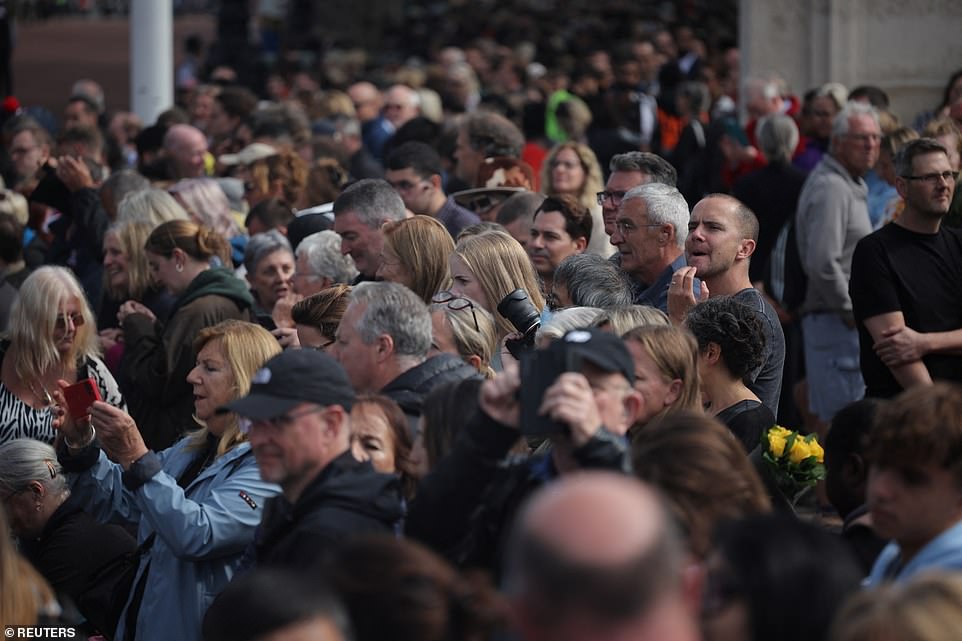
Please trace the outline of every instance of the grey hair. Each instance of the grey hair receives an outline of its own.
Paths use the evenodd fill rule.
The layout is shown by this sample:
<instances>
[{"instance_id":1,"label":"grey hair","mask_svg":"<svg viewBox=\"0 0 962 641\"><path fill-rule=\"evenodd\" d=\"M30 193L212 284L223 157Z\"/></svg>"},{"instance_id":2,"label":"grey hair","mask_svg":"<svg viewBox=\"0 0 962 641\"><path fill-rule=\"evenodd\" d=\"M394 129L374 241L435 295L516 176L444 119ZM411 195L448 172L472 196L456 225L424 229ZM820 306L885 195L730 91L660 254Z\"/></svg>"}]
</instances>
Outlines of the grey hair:
<instances>
[{"instance_id":1,"label":"grey hair","mask_svg":"<svg viewBox=\"0 0 962 641\"><path fill-rule=\"evenodd\" d=\"M30 482L38 480L51 494L64 496L70 493L63 471L53 447L46 443L32 439L21 438L9 441L0 446L0 493L20 492L27 488Z\"/></svg>"},{"instance_id":2,"label":"grey hair","mask_svg":"<svg viewBox=\"0 0 962 641\"><path fill-rule=\"evenodd\" d=\"M833 121L831 137L834 140L839 137L846 135L849 131L851 118L862 115L870 115L878 126L879 120L878 112L872 105L856 101L849 101L835 117Z\"/></svg>"},{"instance_id":3,"label":"grey hair","mask_svg":"<svg viewBox=\"0 0 962 641\"><path fill-rule=\"evenodd\" d=\"M745 88L746 94L753 92L757 92L766 99L772 99L780 96L779 83L775 78L749 77L745 83Z\"/></svg>"},{"instance_id":4,"label":"grey hair","mask_svg":"<svg viewBox=\"0 0 962 641\"><path fill-rule=\"evenodd\" d=\"M366 305L364 312L358 322L356 328L363 343L372 344L380 335L390 335L394 342L394 350L397 355L423 359L430 349L432 338L432 323L427 305L412 291L403 285L387 282L363 282L354 287L350 295L351 304L357 303Z\"/></svg>"},{"instance_id":5,"label":"grey hair","mask_svg":"<svg viewBox=\"0 0 962 641\"><path fill-rule=\"evenodd\" d=\"M340 250L341 241L339 235L331 230L325 230L306 236L297 247L296 258L305 257L312 275L329 278L335 283L351 284L358 275L353 259L348 255L342 254Z\"/></svg>"},{"instance_id":6,"label":"grey hair","mask_svg":"<svg viewBox=\"0 0 962 641\"><path fill-rule=\"evenodd\" d=\"M542 339L555 340L565 335L568 331L592 327L605 310L595 307L582 307L565 308L554 313L547 322L540 327L536 335L536 341L541 344Z\"/></svg>"},{"instance_id":7,"label":"grey hair","mask_svg":"<svg viewBox=\"0 0 962 641\"><path fill-rule=\"evenodd\" d=\"M257 234L250 238L245 249L244 258L244 265L248 274L253 275L256 270L257 265L267 256L277 251L285 250L293 257L293 252L290 244L286 237L275 228L261 234Z\"/></svg>"},{"instance_id":8,"label":"grey hair","mask_svg":"<svg viewBox=\"0 0 962 641\"><path fill-rule=\"evenodd\" d=\"M648 182L665 184L674 187L677 183L677 171L668 161L655 154L648 152L633 151L613 156L609 163L609 172L621 171L626 172L637 171L646 174L649 178Z\"/></svg>"},{"instance_id":9,"label":"grey hair","mask_svg":"<svg viewBox=\"0 0 962 641\"><path fill-rule=\"evenodd\" d=\"M379 228L384 222L401 220L406 217L406 210L403 201L397 192L387 181L380 179L362 179L343 190L334 202L333 208L335 217L342 214L353 212L362 223L373 229Z\"/></svg>"},{"instance_id":10,"label":"grey hair","mask_svg":"<svg viewBox=\"0 0 962 641\"><path fill-rule=\"evenodd\" d=\"M564 259L557 267L554 276L554 284L563 284L573 305L607 309L630 305L633 300L632 286L626 274L609 260L595 254L584 253L572 255Z\"/></svg>"},{"instance_id":11,"label":"grey hair","mask_svg":"<svg viewBox=\"0 0 962 641\"><path fill-rule=\"evenodd\" d=\"M639 199L644 201L647 207L647 216L652 224L671 224L675 231L675 240L678 247L683 249L688 233L688 225L690 218L690 213L687 201L677 188L659 183L649 183L632 188L626 193L622 201L622 207L628 200Z\"/></svg>"},{"instance_id":12,"label":"grey hair","mask_svg":"<svg viewBox=\"0 0 962 641\"><path fill-rule=\"evenodd\" d=\"M799 134L797 126L792 118L783 114L770 114L759 120L756 131L757 141L762 152L769 162L788 164L798 144Z\"/></svg>"}]
</instances>

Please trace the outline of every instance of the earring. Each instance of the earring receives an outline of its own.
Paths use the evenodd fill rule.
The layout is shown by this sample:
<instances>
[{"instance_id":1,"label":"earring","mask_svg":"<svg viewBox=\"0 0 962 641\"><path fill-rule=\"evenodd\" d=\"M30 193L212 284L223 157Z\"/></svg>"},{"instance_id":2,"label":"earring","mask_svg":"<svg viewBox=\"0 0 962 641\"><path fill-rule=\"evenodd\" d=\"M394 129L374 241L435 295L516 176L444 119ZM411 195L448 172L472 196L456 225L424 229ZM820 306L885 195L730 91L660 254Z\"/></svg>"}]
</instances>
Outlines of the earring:
<instances>
[{"instance_id":1,"label":"earring","mask_svg":"<svg viewBox=\"0 0 962 641\"><path fill-rule=\"evenodd\" d=\"M175 268L178 273L183 272L184 267L183 264L179 264L179 263L175 265Z\"/></svg>"},{"instance_id":2,"label":"earring","mask_svg":"<svg viewBox=\"0 0 962 641\"><path fill-rule=\"evenodd\" d=\"M41 510L42 512L42 503L37 503L36 506L36 511L40 512Z\"/></svg>"}]
</instances>

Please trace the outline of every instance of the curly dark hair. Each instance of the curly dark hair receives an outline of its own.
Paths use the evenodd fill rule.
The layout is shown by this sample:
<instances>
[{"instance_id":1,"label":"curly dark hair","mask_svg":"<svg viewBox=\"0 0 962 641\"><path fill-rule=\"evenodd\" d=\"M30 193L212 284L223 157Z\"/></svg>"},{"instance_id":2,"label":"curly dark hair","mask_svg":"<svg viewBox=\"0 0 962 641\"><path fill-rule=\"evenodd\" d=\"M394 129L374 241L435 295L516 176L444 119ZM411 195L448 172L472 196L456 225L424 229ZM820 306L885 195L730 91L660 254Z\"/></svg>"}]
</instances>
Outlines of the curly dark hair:
<instances>
[{"instance_id":1,"label":"curly dark hair","mask_svg":"<svg viewBox=\"0 0 962 641\"><path fill-rule=\"evenodd\" d=\"M751 308L730 296L717 296L695 306L687 313L685 324L697 340L700 351L705 351L710 343L715 343L720 346L722 362L734 377L742 379L761 365L766 344L766 338L761 320Z\"/></svg>"}]
</instances>

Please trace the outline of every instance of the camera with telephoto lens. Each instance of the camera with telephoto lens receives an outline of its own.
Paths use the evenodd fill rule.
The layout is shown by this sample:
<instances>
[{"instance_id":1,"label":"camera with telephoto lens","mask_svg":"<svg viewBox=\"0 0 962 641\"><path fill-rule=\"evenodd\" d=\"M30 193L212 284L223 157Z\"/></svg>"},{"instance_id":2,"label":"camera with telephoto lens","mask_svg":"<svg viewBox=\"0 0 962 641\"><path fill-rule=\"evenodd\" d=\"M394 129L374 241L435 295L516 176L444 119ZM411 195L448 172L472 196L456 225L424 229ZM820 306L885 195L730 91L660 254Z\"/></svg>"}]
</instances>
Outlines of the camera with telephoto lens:
<instances>
[{"instance_id":1,"label":"camera with telephoto lens","mask_svg":"<svg viewBox=\"0 0 962 641\"><path fill-rule=\"evenodd\" d=\"M530 300L525 290L519 288L506 295L497 307L497 311L510 322L515 329L521 334L521 338L507 340L506 345L511 355L518 359L521 353L534 347L536 333L541 326L540 313Z\"/></svg>"}]
</instances>

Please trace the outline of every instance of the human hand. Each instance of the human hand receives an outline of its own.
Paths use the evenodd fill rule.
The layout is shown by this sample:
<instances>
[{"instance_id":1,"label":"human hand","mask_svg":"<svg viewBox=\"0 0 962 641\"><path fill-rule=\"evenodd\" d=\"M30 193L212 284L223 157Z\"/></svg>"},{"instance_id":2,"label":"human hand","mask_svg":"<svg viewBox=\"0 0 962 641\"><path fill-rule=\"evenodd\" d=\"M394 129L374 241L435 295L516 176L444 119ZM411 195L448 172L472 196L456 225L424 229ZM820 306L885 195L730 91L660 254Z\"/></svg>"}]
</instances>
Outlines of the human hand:
<instances>
[{"instance_id":1,"label":"human hand","mask_svg":"<svg viewBox=\"0 0 962 641\"><path fill-rule=\"evenodd\" d=\"M123 331L118 328L109 328L100 331L98 334L102 351L106 352L111 349L117 344L123 342Z\"/></svg>"},{"instance_id":2,"label":"human hand","mask_svg":"<svg viewBox=\"0 0 962 641\"><path fill-rule=\"evenodd\" d=\"M558 378L545 392L538 412L551 418L555 422L568 426L572 443L578 448L586 443L596 434L602 423L591 387L584 375L577 372L567 372L561 374Z\"/></svg>"},{"instance_id":3,"label":"human hand","mask_svg":"<svg viewBox=\"0 0 962 641\"><path fill-rule=\"evenodd\" d=\"M295 328L279 327L271 331L272 335L276 338L283 349L294 348L300 347L299 339Z\"/></svg>"},{"instance_id":4,"label":"human hand","mask_svg":"<svg viewBox=\"0 0 962 641\"><path fill-rule=\"evenodd\" d=\"M61 379L57 381L57 389L50 391L54 404L51 409L53 416L52 426L66 439L68 445L86 443L91 440L93 435L89 421L75 421L67 410L67 404L63 390L71 385L68 381Z\"/></svg>"},{"instance_id":5,"label":"human hand","mask_svg":"<svg viewBox=\"0 0 962 641\"><path fill-rule=\"evenodd\" d=\"M292 292L276 300L271 316L277 328L294 328L295 324L292 317L292 309L295 304L300 301L304 297Z\"/></svg>"},{"instance_id":6,"label":"human hand","mask_svg":"<svg viewBox=\"0 0 962 641\"><path fill-rule=\"evenodd\" d=\"M148 317L153 321L157 320L154 314L149 308L136 301L130 300L122 304L118 312L117 317L119 322L123 323L126 317L133 314L141 314Z\"/></svg>"},{"instance_id":7,"label":"human hand","mask_svg":"<svg viewBox=\"0 0 962 641\"><path fill-rule=\"evenodd\" d=\"M889 328L883 331L882 338L873 345L875 352L886 366L892 367L918 361L927 354L929 350L925 334L917 332L906 326Z\"/></svg>"},{"instance_id":8,"label":"human hand","mask_svg":"<svg viewBox=\"0 0 962 641\"><path fill-rule=\"evenodd\" d=\"M85 162L81 159L68 156L63 156L59 158L56 170L56 175L72 193L84 188L92 188L96 186L91 176L90 171Z\"/></svg>"},{"instance_id":9,"label":"human hand","mask_svg":"<svg viewBox=\"0 0 962 641\"><path fill-rule=\"evenodd\" d=\"M674 273L668 291L668 315L672 323L676 325L682 324L688 311L696 304L708 300L710 294L706 283L701 280L699 296L696 300L694 292L694 283L696 271L695 267L686 266L681 268Z\"/></svg>"},{"instance_id":10,"label":"human hand","mask_svg":"<svg viewBox=\"0 0 962 641\"><path fill-rule=\"evenodd\" d=\"M122 410L102 401L97 401L90 407L90 423L97 431L102 447L111 459L119 463L126 469L134 462L148 452L138 428L132 417Z\"/></svg>"},{"instance_id":11,"label":"human hand","mask_svg":"<svg viewBox=\"0 0 962 641\"><path fill-rule=\"evenodd\" d=\"M479 404L483 411L496 421L513 428L518 429L520 422L520 407L519 390L520 386L519 367L512 358L503 363L503 371L495 378L484 381L479 394Z\"/></svg>"}]
</instances>

